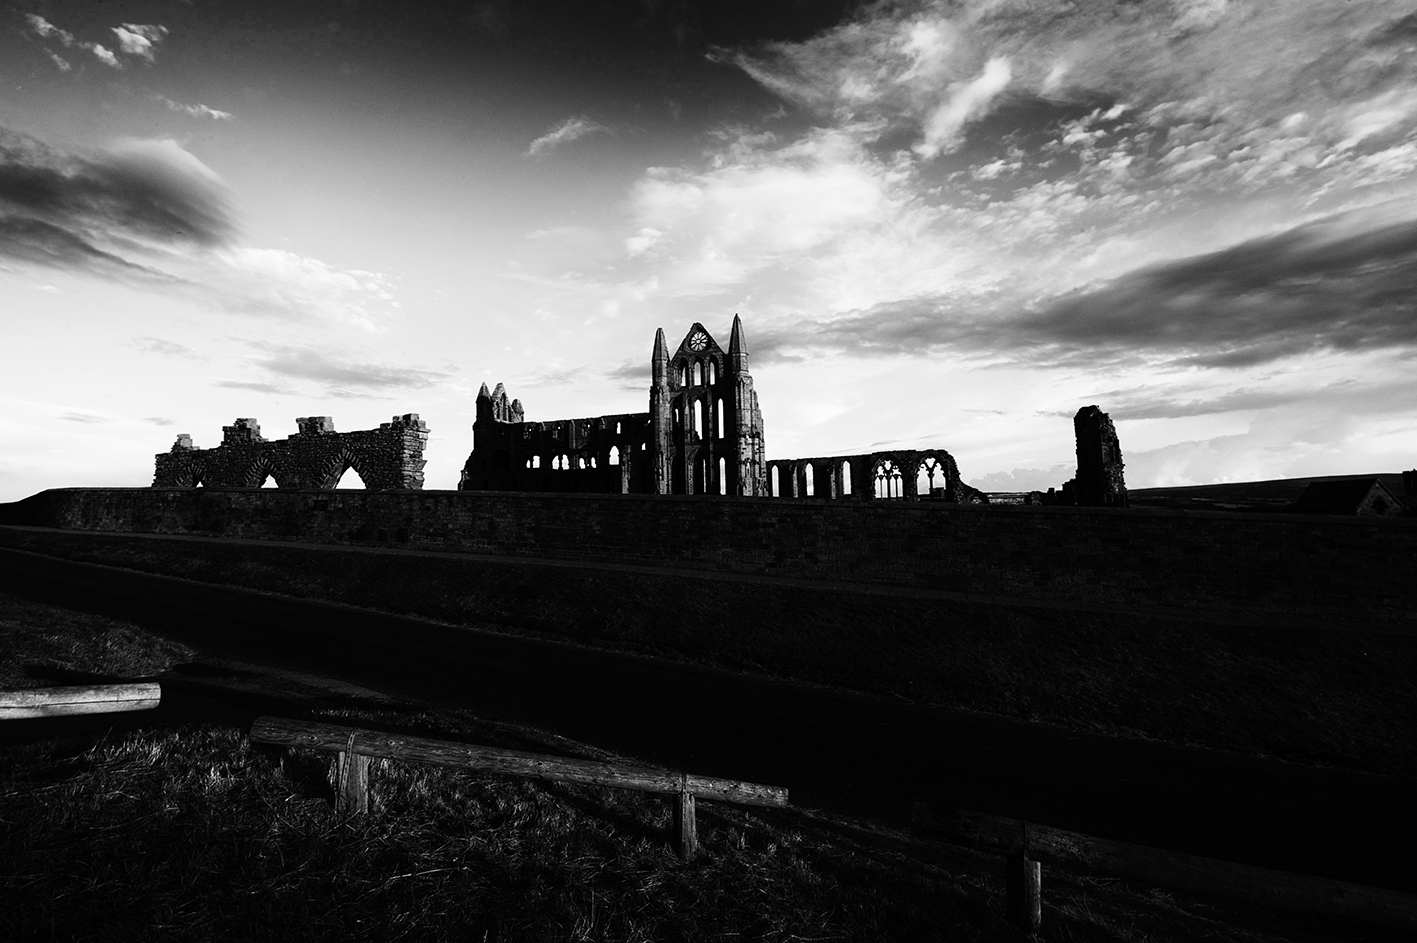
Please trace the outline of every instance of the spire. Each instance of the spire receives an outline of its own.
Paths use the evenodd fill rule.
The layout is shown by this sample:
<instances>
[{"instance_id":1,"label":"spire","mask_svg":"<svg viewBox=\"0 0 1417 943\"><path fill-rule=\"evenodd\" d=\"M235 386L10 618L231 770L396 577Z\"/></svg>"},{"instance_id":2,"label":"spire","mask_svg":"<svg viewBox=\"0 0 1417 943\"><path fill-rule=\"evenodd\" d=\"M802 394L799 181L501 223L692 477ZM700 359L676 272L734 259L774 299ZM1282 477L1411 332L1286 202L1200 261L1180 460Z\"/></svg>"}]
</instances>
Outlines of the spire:
<instances>
[{"instance_id":1,"label":"spire","mask_svg":"<svg viewBox=\"0 0 1417 943\"><path fill-rule=\"evenodd\" d=\"M490 393L485 380L481 385L481 387L477 396L477 399L490 399Z\"/></svg>"},{"instance_id":2,"label":"spire","mask_svg":"<svg viewBox=\"0 0 1417 943\"><path fill-rule=\"evenodd\" d=\"M742 325L741 318L735 313L732 326L729 350L729 366L736 372L746 374L748 370L747 362L748 356Z\"/></svg>"},{"instance_id":3,"label":"spire","mask_svg":"<svg viewBox=\"0 0 1417 943\"><path fill-rule=\"evenodd\" d=\"M658 328L656 334L652 359L652 380L656 383L667 380L669 355L663 328Z\"/></svg>"}]
</instances>

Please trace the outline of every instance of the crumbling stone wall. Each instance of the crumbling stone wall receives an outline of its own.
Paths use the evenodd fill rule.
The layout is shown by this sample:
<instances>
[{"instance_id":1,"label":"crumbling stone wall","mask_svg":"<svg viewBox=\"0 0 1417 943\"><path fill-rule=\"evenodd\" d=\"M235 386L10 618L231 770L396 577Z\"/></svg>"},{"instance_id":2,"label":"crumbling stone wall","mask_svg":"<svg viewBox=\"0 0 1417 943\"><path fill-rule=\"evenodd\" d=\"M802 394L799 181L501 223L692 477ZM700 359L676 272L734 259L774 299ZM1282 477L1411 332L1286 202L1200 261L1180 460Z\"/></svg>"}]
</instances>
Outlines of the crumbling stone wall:
<instances>
[{"instance_id":1,"label":"crumbling stone wall","mask_svg":"<svg viewBox=\"0 0 1417 943\"><path fill-rule=\"evenodd\" d=\"M153 487L191 488L201 486L244 487L259 488L269 476L279 488L334 489L347 469L353 468L369 490L419 489L423 487L424 450L428 436L427 425L414 413L398 416L374 429L343 433L336 432L331 417L298 417L298 433L282 440L270 441L260 435L259 423L253 418L238 418L232 425L223 427L222 445L211 449L196 448L189 434L180 434L170 451L156 456Z\"/></svg>"},{"instance_id":2,"label":"crumbling stone wall","mask_svg":"<svg viewBox=\"0 0 1417 943\"><path fill-rule=\"evenodd\" d=\"M955 503L985 503L983 494L962 481L955 459L945 450L894 450L857 455L771 460L767 462L767 493L774 497L815 498L831 500L932 499Z\"/></svg>"},{"instance_id":3,"label":"crumbling stone wall","mask_svg":"<svg viewBox=\"0 0 1417 943\"><path fill-rule=\"evenodd\" d=\"M1063 485L1061 503L1087 507L1128 507L1128 502L1124 476L1124 464L1117 434L1112 420L1094 404L1079 410L1074 419L1076 441L1077 469L1075 478Z\"/></svg>"}]
</instances>

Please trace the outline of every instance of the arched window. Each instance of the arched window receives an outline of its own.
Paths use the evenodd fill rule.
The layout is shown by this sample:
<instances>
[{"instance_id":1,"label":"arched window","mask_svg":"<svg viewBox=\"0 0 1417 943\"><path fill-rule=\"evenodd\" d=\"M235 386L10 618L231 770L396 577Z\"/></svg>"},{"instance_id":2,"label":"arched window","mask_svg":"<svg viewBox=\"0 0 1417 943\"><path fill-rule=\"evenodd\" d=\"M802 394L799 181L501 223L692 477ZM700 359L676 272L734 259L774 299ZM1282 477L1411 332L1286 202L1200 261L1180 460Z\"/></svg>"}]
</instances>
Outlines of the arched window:
<instances>
[{"instance_id":1,"label":"arched window","mask_svg":"<svg viewBox=\"0 0 1417 943\"><path fill-rule=\"evenodd\" d=\"M608 463L611 466L618 466L620 463L620 451L618 446L612 446L609 452Z\"/></svg>"},{"instance_id":2,"label":"arched window","mask_svg":"<svg viewBox=\"0 0 1417 943\"><path fill-rule=\"evenodd\" d=\"M364 489L368 487L356 470L351 466L345 469L336 483L334 487L340 489Z\"/></svg>"},{"instance_id":3,"label":"arched window","mask_svg":"<svg viewBox=\"0 0 1417 943\"><path fill-rule=\"evenodd\" d=\"M563 453L560 457L560 470L569 470L571 467L570 461L568 456Z\"/></svg>"},{"instance_id":4,"label":"arched window","mask_svg":"<svg viewBox=\"0 0 1417 943\"><path fill-rule=\"evenodd\" d=\"M917 469L916 491L919 497L929 497L935 488L943 488L945 484L944 470L940 463L935 457L931 456L921 461Z\"/></svg>"},{"instance_id":5,"label":"arched window","mask_svg":"<svg viewBox=\"0 0 1417 943\"><path fill-rule=\"evenodd\" d=\"M703 438L703 401L695 399L694 404L694 432L696 438Z\"/></svg>"},{"instance_id":6,"label":"arched window","mask_svg":"<svg viewBox=\"0 0 1417 943\"><path fill-rule=\"evenodd\" d=\"M814 496L814 466L810 463L806 463L803 469L803 492L805 496L810 497Z\"/></svg>"},{"instance_id":7,"label":"arched window","mask_svg":"<svg viewBox=\"0 0 1417 943\"><path fill-rule=\"evenodd\" d=\"M701 362L695 361L692 367L692 385L697 386L702 385L703 381L703 371Z\"/></svg>"},{"instance_id":8,"label":"arched window","mask_svg":"<svg viewBox=\"0 0 1417 943\"><path fill-rule=\"evenodd\" d=\"M708 384L715 384L718 378L716 364L713 360L710 360L708 364Z\"/></svg>"},{"instance_id":9,"label":"arched window","mask_svg":"<svg viewBox=\"0 0 1417 943\"><path fill-rule=\"evenodd\" d=\"M720 457L718 465L718 481L719 487L717 492L721 495L727 495L727 473L726 458Z\"/></svg>"},{"instance_id":10,"label":"arched window","mask_svg":"<svg viewBox=\"0 0 1417 943\"><path fill-rule=\"evenodd\" d=\"M687 385L687 366L683 363L677 364L677 372L680 387Z\"/></svg>"},{"instance_id":11,"label":"arched window","mask_svg":"<svg viewBox=\"0 0 1417 943\"><path fill-rule=\"evenodd\" d=\"M852 494L851 467L849 461L843 461L841 467L841 495L846 496Z\"/></svg>"},{"instance_id":12,"label":"arched window","mask_svg":"<svg viewBox=\"0 0 1417 943\"><path fill-rule=\"evenodd\" d=\"M881 460L874 468L875 494L876 498L898 498L902 496L902 476L900 471L891 460Z\"/></svg>"},{"instance_id":13,"label":"arched window","mask_svg":"<svg viewBox=\"0 0 1417 943\"><path fill-rule=\"evenodd\" d=\"M538 455L534 455L531 460L531 464L530 467L534 469L539 469L541 466L541 457Z\"/></svg>"},{"instance_id":14,"label":"arched window","mask_svg":"<svg viewBox=\"0 0 1417 943\"><path fill-rule=\"evenodd\" d=\"M716 408L716 424L714 432L717 438L722 438L726 435L725 431L723 411L723 400L721 397L717 399Z\"/></svg>"},{"instance_id":15,"label":"arched window","mask_svg":"<svg viewBox=\"0 0 1417 943\"><path fill-rule=\"evenodd\" d=\"M780 479L778 466L774 465L771 469L770 475L771 493L773 497L780 497Z\"/></svg>"},{"instance_id":16,"label":"arched window","mask_svg":"<svg viewBox=\"0 0 1417 943\"><path fill-rule=\"evenodd\" d=\"M703 494L708 493L708 476L709 472L708 459L706 455L700 454L696 459L694 465L694 494Z\"/></svg>"}]
</instances>

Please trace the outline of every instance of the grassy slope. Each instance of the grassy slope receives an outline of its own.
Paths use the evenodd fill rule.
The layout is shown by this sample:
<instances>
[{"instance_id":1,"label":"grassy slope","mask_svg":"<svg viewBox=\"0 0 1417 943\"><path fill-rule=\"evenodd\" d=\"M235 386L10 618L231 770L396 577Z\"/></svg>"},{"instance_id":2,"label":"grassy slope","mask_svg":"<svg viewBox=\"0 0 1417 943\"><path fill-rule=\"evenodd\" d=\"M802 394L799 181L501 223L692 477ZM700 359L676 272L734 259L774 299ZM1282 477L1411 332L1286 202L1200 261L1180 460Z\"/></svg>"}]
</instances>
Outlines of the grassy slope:
<instances>
[{"instance_id":1,"label":"grassy slope","mask_svg":"<svg viewBox=\"0 0 1417 943\"><path fill-rule=\"evenodd\" d=\"M482 627L603 647L985 712L1105 734L1143 737L1381 772L1417 774L1417 638L1402 635L1238 626L1077 610L1016 607L802 589L724 580L692 581L587 570L502 566L455 558L260 544L0 530L0 543L61 556ZM686 593L712 605L685 605Z\"/></svg>"},{"instance_id":2,"label":"grassy slope","mask_svg":"<svg viewBox=\"0 0 1417 943\"><path fill-rule=\"evenodd\" d=\"M1001 920L1001 863L987 856L878 833L859 823L799 811L760 814L723 806L701 806L702 859L680 865L666 847L669 806L661 799L624 791L559 786L381 761L371 768L373 814L345 819L329 809L329 755L252 749L239 729L219 722L192 722L170 730L155 726L0 747L0 939L367 940L1015 940L1020 936ZM1393 940L1392 934L1171 896L1155 889L1047 870L1044 940L1182 941L1209 938L1250 941ZM5 650L3 685L33 686L57 671L147 675L186 660L191 653L130 624L36 605L0 594L0 644ZM506 734L470 715L401 705L319 712L351 723L389 723L455 738L495 743Z\"/></svg>"}]
</instances>

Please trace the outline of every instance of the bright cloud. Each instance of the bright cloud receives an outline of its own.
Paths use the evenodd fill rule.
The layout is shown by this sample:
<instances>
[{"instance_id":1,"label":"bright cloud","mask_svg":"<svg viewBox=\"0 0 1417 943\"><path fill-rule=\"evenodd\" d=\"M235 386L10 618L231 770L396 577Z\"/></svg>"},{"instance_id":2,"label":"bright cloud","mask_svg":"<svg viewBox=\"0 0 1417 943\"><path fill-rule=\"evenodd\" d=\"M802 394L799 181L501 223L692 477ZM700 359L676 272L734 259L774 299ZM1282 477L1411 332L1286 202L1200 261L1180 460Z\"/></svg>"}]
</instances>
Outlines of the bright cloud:
<instances>
[{"instance_id":1,"label":"bright cloud","mask_svg":"<svg viewBox=\"0 0 1417 943\"><path fill-rule=\"evenodd\" d=\"M155 47L169 32L166 27L159 25L143 25L127 23L111 30L118 39L121 51L126 54L138 57L153 62Z\"/></svg>"}]
</instances>

